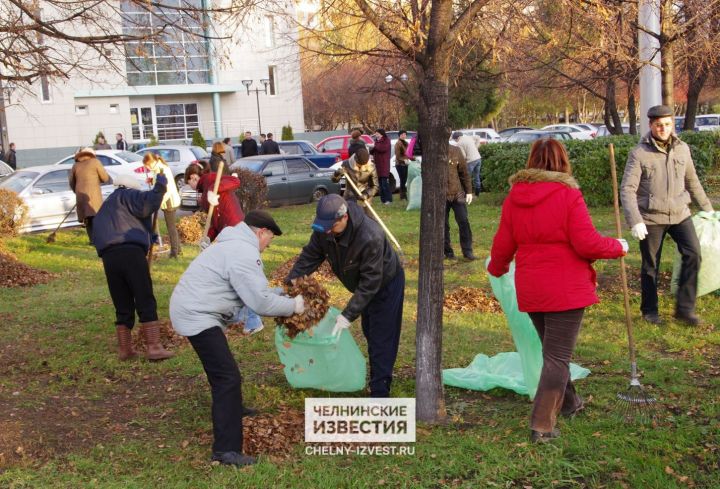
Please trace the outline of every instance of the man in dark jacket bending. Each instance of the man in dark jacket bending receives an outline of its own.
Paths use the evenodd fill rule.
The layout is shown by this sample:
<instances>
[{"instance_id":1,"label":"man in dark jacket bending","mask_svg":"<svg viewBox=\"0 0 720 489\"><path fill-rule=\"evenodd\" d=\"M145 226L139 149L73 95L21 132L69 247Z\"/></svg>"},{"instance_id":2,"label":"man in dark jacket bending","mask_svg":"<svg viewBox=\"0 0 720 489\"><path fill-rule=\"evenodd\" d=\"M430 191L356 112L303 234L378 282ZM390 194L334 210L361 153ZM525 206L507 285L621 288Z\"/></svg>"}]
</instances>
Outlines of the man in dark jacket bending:
<instances>
[{"instance_id":1,"label":"man in dark jacket bending","mask_svg":"<svg viewBox=\"0 0 720 489\"><path fill-rule=\"evenodd\" d=\"M379 224L367 216L355 202L346 202L340 195L332 194L324 197L319 201L310 242L304 247L286 281L312 274L327 259L334 273L353 295L342 312L337 318L334 333L341 333L360 315L363 333L367 339L370 364L370 397L389 397L392 373L398 350L402 318L405 278L401 263Z\"/></svg>"},{"instance_id":2,"label":"man in dark jacket bending","mask_svg":"<svg viewBox=\"0 0 720 489\"><path fill-rule=\"evenodd\" d=\"M153 189L149 191L139 191L140 181L132 176L121 175L114 178L114 184L119 187L106 199L94 219L93 232L93 243L102 259L110 293L116 313L116 330L118 341L118 355L120 360L126 360L136 355L132 345L131 331L134 326L136 310L140 321L147 348L147 359L152 360L162 360L172 357L173 353L165 350L160 342L160 330L152 282L146 257L152 240L152 215L159 210L167 187L167 176L159 174Z\"/></svg>"}]
</instances>

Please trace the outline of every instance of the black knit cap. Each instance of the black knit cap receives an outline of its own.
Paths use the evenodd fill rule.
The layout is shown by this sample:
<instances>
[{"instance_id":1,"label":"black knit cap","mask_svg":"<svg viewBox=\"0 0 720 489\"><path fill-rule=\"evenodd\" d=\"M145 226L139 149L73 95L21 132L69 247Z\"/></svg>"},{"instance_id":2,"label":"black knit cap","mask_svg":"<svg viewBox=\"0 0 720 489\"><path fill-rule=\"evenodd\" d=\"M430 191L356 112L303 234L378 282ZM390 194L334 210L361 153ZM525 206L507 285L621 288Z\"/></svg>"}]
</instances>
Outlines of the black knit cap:
<instances>
[{"instance_id":1,"label":"black knit cap","mask_svg":"<svg viewBox=\"0 0 720 489\"><path fill-rule=\"evenodd\" d=\"M272 231L274 235L278 236L282 235L282 231L269 213L262 210L253 210L246 214L244 221L248 226L259 228L264 228Z\"/></svg>"},{"instance_id":2,"label":"black knit cap","mask_svg":"<svg viewBox=\"0 0 720 489\"><path fill-rule=\"evenodd\" d=\"M650 108L647 113L647 117L650 119L653 119L665 117L673 117L674 113L672 109L668 106L664 105L657 105Z\"/></svg>"}]
</instances>

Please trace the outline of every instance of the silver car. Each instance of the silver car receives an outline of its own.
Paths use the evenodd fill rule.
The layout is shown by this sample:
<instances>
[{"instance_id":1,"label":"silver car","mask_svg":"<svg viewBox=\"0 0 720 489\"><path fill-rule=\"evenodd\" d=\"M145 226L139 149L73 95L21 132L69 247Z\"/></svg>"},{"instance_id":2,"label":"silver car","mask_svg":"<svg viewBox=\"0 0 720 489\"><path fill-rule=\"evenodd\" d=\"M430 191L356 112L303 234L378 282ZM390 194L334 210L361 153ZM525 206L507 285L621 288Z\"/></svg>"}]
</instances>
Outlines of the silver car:
<instances>
[{"instance_id":1,"label":"silver car","mask_svg":"<svg viewBox=\"0 0 720 489\"><path fill-rule=\"evenodd\" d=\"M0 181L1 181L13 173L14 171L11 167L4 162L0 160Z\"/></svg>"},{"instance_id":2,"label":"silver car","mask_svg":"<svg viewBox=\"0 0 720 489\"><path fill-rule=\"evenodd\" d=\"M57 227L66 215L68 216L61 227L70 227L79 225L76 212L74 208L76 201L75 195L69 185L69 174L71 167L52 165L46 166L36 166L18 170L0 182L0 187L14 191L24 202L28 208L28 221L19 232L23 233L53 229ZM112 182L113 172L108 172L112 179L101 187L103 201L114 189Z\"/></svg>"},{"instance_id":3,"label":"silver car","mask_svg":"<svg viewBox=\"0 0 720 489\"><path fill-rule=\"evenodd\" d=\"M153 153L163 158L170 168L179 189L184 185L184 174L187 167L192 163L196 163L202 160L209 160L209 156L206 150L198 146L178 145L161 145L157 146L147 147L137 151L141 158L147 153Z\"/></svg>"}]
</instances>

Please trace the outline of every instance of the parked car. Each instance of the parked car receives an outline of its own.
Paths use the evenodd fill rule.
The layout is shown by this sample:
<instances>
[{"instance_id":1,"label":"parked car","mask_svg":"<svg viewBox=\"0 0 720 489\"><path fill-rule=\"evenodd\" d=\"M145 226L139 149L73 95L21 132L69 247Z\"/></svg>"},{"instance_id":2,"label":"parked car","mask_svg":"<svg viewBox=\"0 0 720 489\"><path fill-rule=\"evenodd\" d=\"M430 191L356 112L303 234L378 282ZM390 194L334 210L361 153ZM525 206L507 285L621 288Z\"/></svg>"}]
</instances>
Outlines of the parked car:
<instances>
[{"instance_id":1,"label":"parked car","mask_svg":"<svg viewBox=\"0 0 720 489\"><path fill-rule=\"evenodd\" d=\"M4 180L7 177L13 173L14 171L11 167L4 162L0 160L0 181Z\"/></svg>"},{"instance_id":2,"label":"parked car","mask_svg":"<svg viewBox=\"0 0 720 489\"><path fill-rule=\"evenodd\" d=\"M501 141L505 141L512 135L520 131L533 130L533 128L525 126L518 126L514 127L507 128L502 130L498 133L501 138Z\"/></svg>"},{"instance_id":3,"label":"parked car","mask_svg":"<svg viewBox=\"0 0 720 489\"><path fill-rule=\"evenodd\" d=\"M674 118L675 128L675 132L678 133L682 131L684 126L685 118L684 116L677 116Z\"/></svg>"},{"instance_id":4,"label":"parked car","mask_svg":"<svg viewBox=\"0 0 720 489\"><path fill-rule=\"evenodd\" d=\"M574 124L556 124L543 127L541 130L546 131L559 131L568 132L571 136L572 139L578 139L587 140L592 139L595 137L597 130L591 131Z\"/></svg>"},{"instance_id":5,"label":"parked car","mask_svg":"<svg viewBox=\"0 0 720 489\"><path fill-rule=\"evenodd\" d=\"M599 127L599 125L597 125L589 123L577 123L573 125L575 125L579 127L587 130L591 132L591 133L595 133L595 137Z\"/></svg>"},{"instance_id":6,"label":"parked car","mask_svg":"<svg viewBox=\"0 0 720 489\"><path fill-rule=\"evenodd\" d=\"M339 136L333 136L326 138L317 144L317 149L321 152L326 153L336 153L340 155L340 160L344 160L348 158L348 146L350 138L350 135L341 135ZM368 146L374 145L374 140L368 135L363 134L361 138L365 141Z\"/></svg>"},{"instance_id":7,"label":"parked car","mask_svg":"<svg viewBox=\"0 0 720 489\"><path fill-rule=\"evenodd\" d=\"M599 127L597 133L596 137L606 137L612 135L608 129L604 124L603 126ZM630 134L630 124L622 124L621 126L624 134ZM636 127L636 133L639 134L640 132L640 128L639 123Z\"/></svg>"},{"instance_id":8,"label":"parked car","mask_svg":"<svg viewBox=\"0 0 720 489\"><path fill-rule=\"evenodd\" d=\"M328 168L339 160L339 155L333 153L327 154L321 152L310 141L302 140L293 140L291 141L277 141L282 154L295 155L299 155L303 156L320 168ZM233 144L234 158L233 162L241 158L241 144Z\"/></svg>"},{"instance_id":9,"label":"parked car","mask_svg":"<svg viewBox=\"0 0 720 489\"><path fill-rule=\"evenodd\" d=\"M572 138L568 132L560 131L526 130L528 131L519 131L509 137L506 142L513 142L528 143L543 138L550 138L560 140L571 140Z\"/></svg>"},{"instance_id":10,"label":"parked car","mask_svg":"<svg viewBox=\"0 0 720 489\"><path fill-rule=\"evenodd\" d=\"M709 131L720 130L720 114L707 114L696 116L695 127L696 131Z\"/></svg>"},{"instance_id":11,"label":"parked car","mask_svg":"<svg viewBox=\"0 0 720 489\"><path fill-rule=\"evenodd\" d=\"M112 170L116 174L127 174L135 176L138 174L134 171L142 166L142 157L135 153L121 150L95 150L96 157L107 170ZM53 165L61 165L71 167L75 163L74 154L57 162Z\"/></svg>"},{"instance_id":12,"label":"parked car","mask_svg":"<svg viewBox=\"0 0 720 489\"><path fill-rule=\"evenodd\" d=\"M462 133L466 135L473 136L479 144L484 144L496 142L500 142L501 137L494 129L490 128L472 128L470 129L464 129L458 130Z\"/></svg>"},{"instance_id":13,"label":"parked car","mask_svg":"<svg viewBox=\"0 0 720 489\"><path fill-rule=\"evenodd\" d=\"M301 204L315 201L331 193L340 194L340 184L331 181L333 171L328 169L321 169L305 158L300 156L280 155L259 155L239 159L231 165L229 171L235 171L242 168L261 174L265 177L268 188L268 193L267 197L269 205L273 207L292 204ZM194 210L198 208L198 193L186 185L181 191L181 208L188 210Z\"/></svg>"},{"instance_id":14,"label":"parked car","mask_svg":"<svg viewBox=\"0 0 720 489\"><path fill-rule=\"evenodd\" d=\"M202 161L209 161L209 154L202 148L198 146L180 145L160 145L158 146L147 147L137 151L137 154L142 157L149 152L159 156L163 158L170 168L179 189L184 185L184 174L188 165Z\"/></svg>"},{"instance_id":15,"label":"parked car","mask_svg":"<svg viewBox=\"0 0 720 489\"><path fill-rule=\"evenodd\" d=\"M36 166L16 171L0 182L0 188L15 191L28 207L28 223L19 230L23 233L53 229L57 227L68 214L62 227L70 227L79 225L76 212L73 208L76 202L76 197L69 185L69 174L71 166L54 164L56 165ZM113 171L108 171L111 177L110 181L100 187L103 200L114 190L112 183Z\"/></svg>"}]
</instances>

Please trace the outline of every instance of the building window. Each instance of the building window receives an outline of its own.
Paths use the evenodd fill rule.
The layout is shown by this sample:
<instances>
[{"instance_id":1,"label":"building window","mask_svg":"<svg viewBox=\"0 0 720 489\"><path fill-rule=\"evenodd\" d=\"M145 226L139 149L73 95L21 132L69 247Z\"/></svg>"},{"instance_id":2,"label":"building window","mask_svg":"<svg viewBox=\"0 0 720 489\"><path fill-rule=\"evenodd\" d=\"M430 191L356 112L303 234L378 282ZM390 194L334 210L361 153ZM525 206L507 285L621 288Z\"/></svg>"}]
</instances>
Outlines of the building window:
<instances>
[{"instance_id":1,"label":"building window","mask_svg":"<svg viewBox=\"0 0 720 489\"><path fill-rule=\"evenodd\" d=\"M83 116L88 115L88 106L86 105L76 105L75 108L75 114L77 115L81 115Z\"/></svg>"},{"instance_id":2,"label":"building window","mask_svg":"<svg viewBox=\"0 0 720 489\"><path fill-rule=\"evenodd\" d=\"M109 109L110 113L113 114L118 114L119 112L119 104L110 104Z\"/></svg>"},{"instance_id":3,"label":"building window","mask_svg":"<svg viewBox=\"0 0 720 489\"><path fill-rule=\"evenodd\" d=\"M156 105L155 109L157 128L157 136L160 141L166 140L187 139L191 139L194 130L199 128L197 104L170 104L166 105Z\"/></svg>"},{"instance_id":4,"label":"building window","mask_svg":"<svg viewBox=\"0 0 720 489\"><path fill-rule=\"evenodd\" d=\"M275 95L279 93L279 90L277 76L277 66L268 66L268 77L270 81L269 86L270 95Z\"/></svg>"},{"instance_id":5,"label":"building window","mask_svg":"<svg viewBox=\"0 0 720 489\"><path fill-rule=\"evenodd\" d=\"M273 16L269 15L264 16L265 24L265 47L270 48L275 47L275 24Z\"/></svg>"},{"instance_id":6,"label":"building window","mask_svg":"<svg viewBox=\"0 0 720 489\"><path fill-rule=\"evenodd\" d=\"M139 41L127 42L125 46L127 81L129 86L188 84L209 83L208 43L203 37L202 0L164 0L162 9L159 7L151 12L144 7L142 3L129 0L122 0L121 4L124 34L147 37L148 41ZM180 10L195 7L196 11ZM163 31L159 36L155 35L159 30Z\"/></svg>"}]
</instances>

